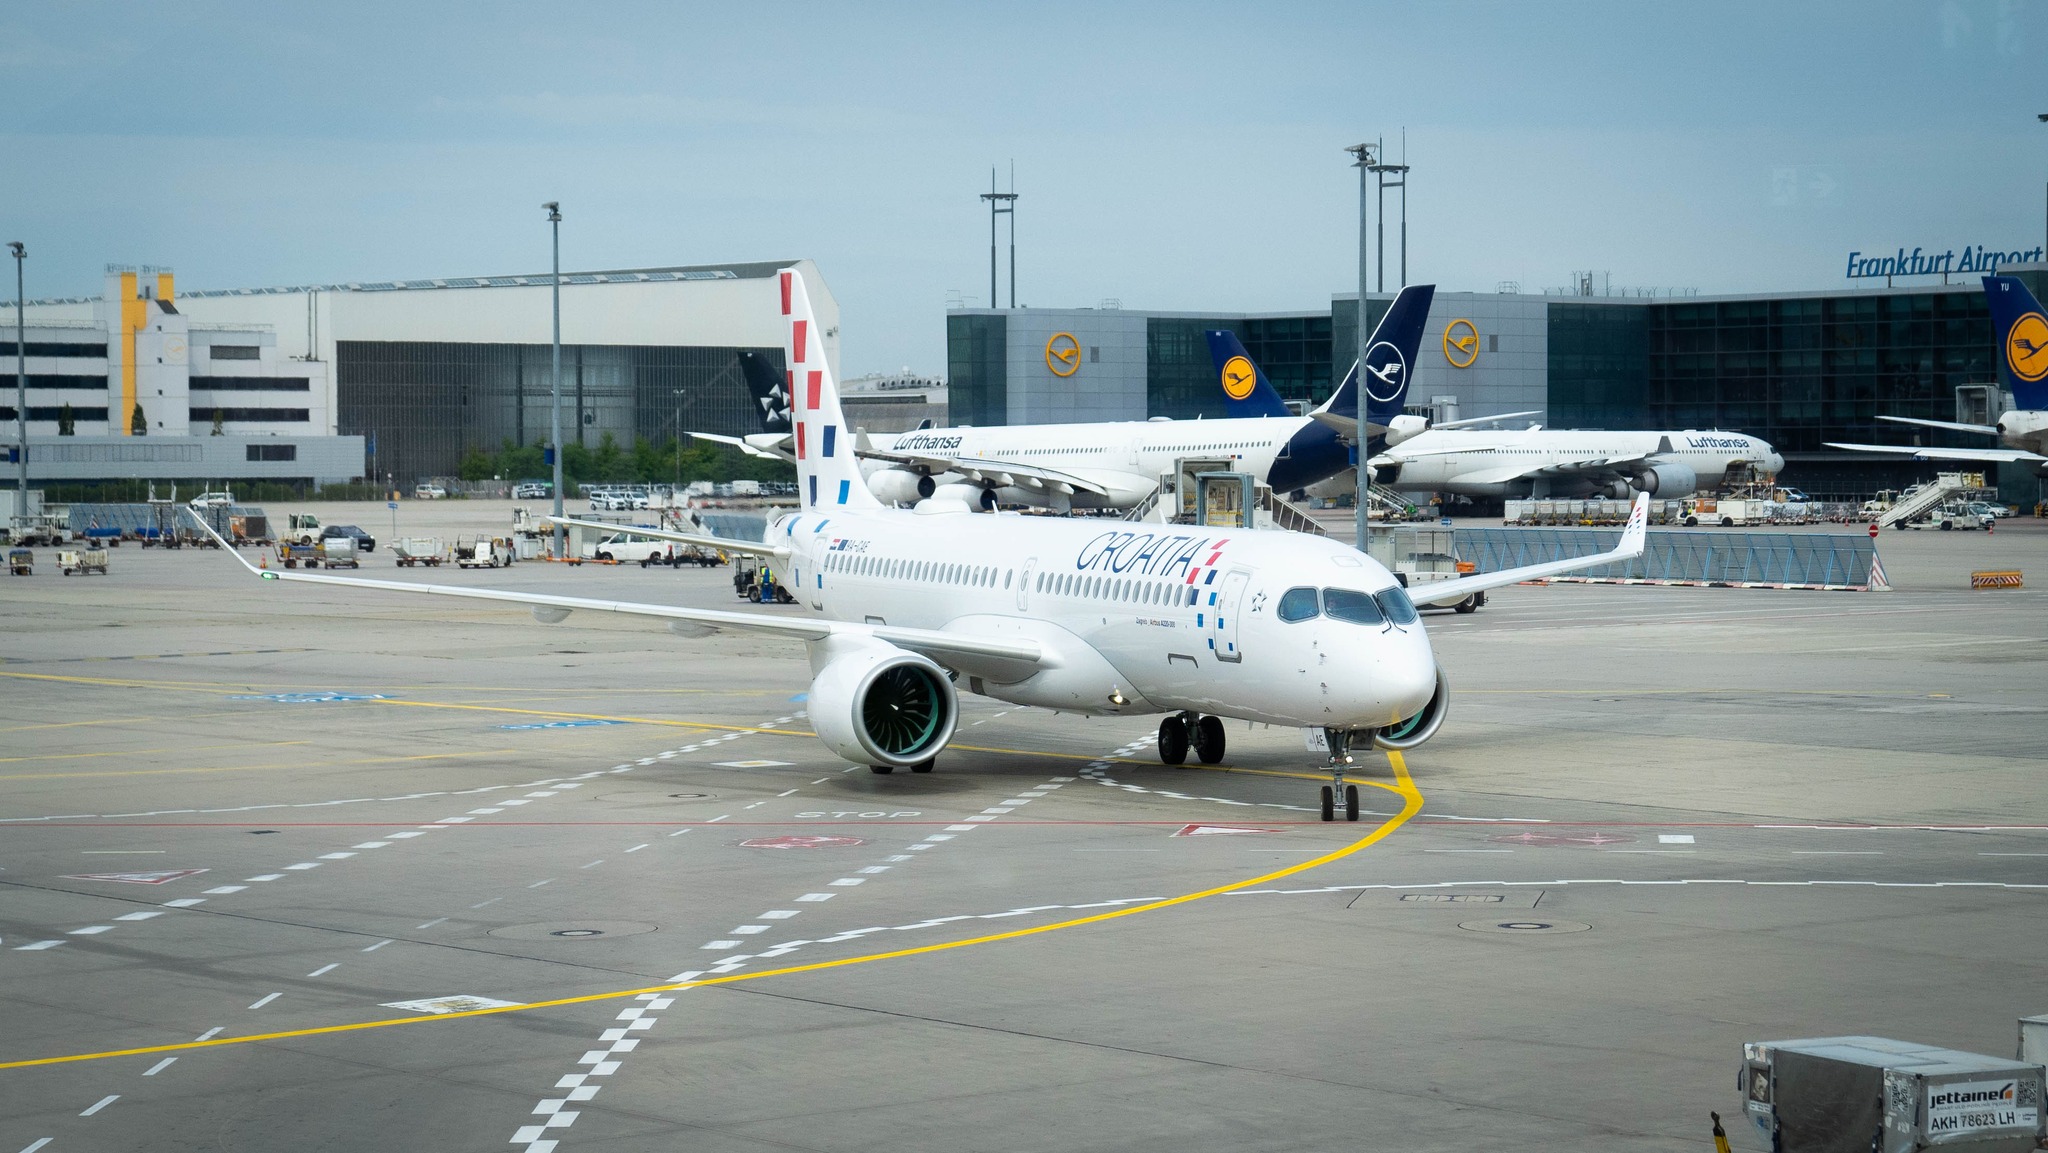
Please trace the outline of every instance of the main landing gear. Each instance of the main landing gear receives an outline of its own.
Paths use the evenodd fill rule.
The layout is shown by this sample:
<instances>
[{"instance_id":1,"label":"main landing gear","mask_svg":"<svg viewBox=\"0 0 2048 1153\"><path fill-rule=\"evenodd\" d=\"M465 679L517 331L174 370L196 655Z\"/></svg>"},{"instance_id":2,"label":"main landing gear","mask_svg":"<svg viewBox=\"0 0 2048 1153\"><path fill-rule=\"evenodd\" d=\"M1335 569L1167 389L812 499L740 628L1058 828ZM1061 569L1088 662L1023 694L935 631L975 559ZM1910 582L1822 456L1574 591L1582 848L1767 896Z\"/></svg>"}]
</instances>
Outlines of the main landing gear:
<instances>
[{"instance_id":1,"label":"main landing gear","mask_svg":"<svg viewBox=\"0 0 2048 1153\"><path fill-rule=\"evenodd\" d=\"M1329 751L1329 771L1333 781L1320 788L1320 807L1321 819L1326 822L1334 821L1337 798L1341 789L1345 821L1356 822L1360 816L1360 795L1357 785L1344 782L1345 769L1354 762L1349 750L1354 742L1361 742L1369 749L1375 730L1346 730L1324 728Z\"/></svg>"},{"instance_id":2,"label":"main landing gear","mask_svg":"<svg viewBox=\"0 0 2048 1153\"><path fill-rule=\"evenodd\" d=\"M1158 731L1158 751L1163 763L1171 765L1184 764L1191 747L1202 764L1217 764L1223 759L1226 743L1225 732L1221 719L1215 716L1184 712L1163 718Z\"/></svg>"}]
</instances>

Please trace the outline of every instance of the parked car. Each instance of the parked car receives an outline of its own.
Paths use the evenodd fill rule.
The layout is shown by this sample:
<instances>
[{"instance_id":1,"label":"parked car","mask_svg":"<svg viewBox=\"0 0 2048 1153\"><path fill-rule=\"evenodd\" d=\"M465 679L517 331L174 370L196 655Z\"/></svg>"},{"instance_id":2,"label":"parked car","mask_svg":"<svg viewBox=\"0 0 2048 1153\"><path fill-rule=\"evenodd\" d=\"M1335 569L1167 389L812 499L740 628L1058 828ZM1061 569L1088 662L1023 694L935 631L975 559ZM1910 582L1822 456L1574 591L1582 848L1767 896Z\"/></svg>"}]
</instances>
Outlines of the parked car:
<instances>
[{"instance_id":1,"label":"parked car","mask_svg":"<svg viewBox=\"0 0 2048 1153\"><path fill-rule=\"evenodd\" d=\"M236 502L232 492L222 491L201 493L189 502L189 507L195 508L218 507L232 506Z\"/></svg>"},{"instance_id":2,"label":"parked car","mask_svg":"<svg viewBox=\"0 0 2048 1153\"><path fill-rule=\"evenodd\" d=\"M2015 512L2008 506L1998 502L1974 501L1967 504L1966 510L1988 522L2013 516Z\"/></svg>"},{"instance_id":3,"label":"parked car","mask_svg":"<svg viewBox=\"0 0 2048 1153\"><path fill-rule=\"evenodd\" d=\"M539 481L522 481L515 485L512 491L512 499L544 499L551 495L551 483Z\"/></svg>"},{"instance_id":4,"label":"parked car","mask_svg":"<svg viewBox=\"0 0 2048 1153\"><path fill-rule=\"evenodd\" d=\"M672 551L677 547L672 543L622 532L610 534L596 542L583 545L583 558L624 563L638 563L645 567L651 564L669 564Z\"/></svg>"},{"instance_id":5,"label":"parked car","mask_svg":"<svg viewBox=\"0 0 2048 1153\"><path fill-rule=\"evenodd\" d=\"M416 486L413 494L415 499L441 499L447 496L446 490L441 486L433 484L424 483Z\"/></svg>"},{"instance_id":6,"label":"parked car","mask_svg":"<svg viewBox=\"0 0 2048 1153\"><path fill-rule=\"evenodd\" d=\"M376 542L374 537L356 525L326 525L321 532L321 540L339 537L346 537L355 539L357 551L366 553L374 551Z\"/></svg>"}]
</instances>

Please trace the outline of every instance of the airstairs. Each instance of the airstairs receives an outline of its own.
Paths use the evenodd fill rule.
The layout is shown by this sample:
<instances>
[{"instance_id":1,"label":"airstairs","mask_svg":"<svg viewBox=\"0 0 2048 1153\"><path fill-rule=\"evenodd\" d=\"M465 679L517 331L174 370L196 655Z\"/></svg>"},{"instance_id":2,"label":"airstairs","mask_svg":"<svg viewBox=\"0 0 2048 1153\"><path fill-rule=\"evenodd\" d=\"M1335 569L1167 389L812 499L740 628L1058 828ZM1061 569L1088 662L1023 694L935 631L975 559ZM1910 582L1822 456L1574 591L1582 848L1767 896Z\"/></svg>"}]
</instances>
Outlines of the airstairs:
<instances>
[{"instance_id":1,"label":"airstairs","mask_svg":"<svg viewBox=\"0 0 2048 1153\"><path fill-rule=\"evenodd\" d=\"M1939 473L1934 481L1923 484L1917 491L1901 498L1878 516L1877 523L1882 527L1909 524L1938 508L1947 501L1967 491L1983 487L1983 474L1956 473Z\"/></svg>"}]
</instances>

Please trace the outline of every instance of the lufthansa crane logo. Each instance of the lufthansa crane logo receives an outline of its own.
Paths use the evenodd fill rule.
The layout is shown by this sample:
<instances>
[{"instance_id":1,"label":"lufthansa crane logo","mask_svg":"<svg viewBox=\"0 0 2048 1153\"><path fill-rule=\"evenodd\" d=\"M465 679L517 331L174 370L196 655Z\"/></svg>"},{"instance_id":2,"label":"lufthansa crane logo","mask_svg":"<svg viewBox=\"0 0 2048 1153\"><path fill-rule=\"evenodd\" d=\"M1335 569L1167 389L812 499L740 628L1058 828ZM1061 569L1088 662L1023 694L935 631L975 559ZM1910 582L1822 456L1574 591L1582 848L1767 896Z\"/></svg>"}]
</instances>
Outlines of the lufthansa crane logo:
<instances>
[{"instance_id":1,"label":"lufthansa crane logo","mask_svg":"<svg viewBox=\"0 0 2048 1153\"><path fill-rule=\"evenodd\" d=\"M1221 385L1226 395L1232 400L1244 400L1253 393L1256 382L1256 372L1245 356L1232 356L1224 365L1221 372Z\"/></svg>"},{"instance_id":2,"label":"lufthansa crane logo","mask_svg":"<svg viewBox=\"0 0 2048 1153\"><path fill-rule=\"evenodd\" d=\"M1461 318L1450 321L1443 333L1443 348L1446 359L1452 366L1463 369L1471 367L1476 361L1479 349L1476 328L1471 321Z\"/></svg>"},{"instance_id":3,"label":"lufthansa crane logo","mask_svg":"<svg viewBox=\"0 0 2048 1153\"><path fill-rule=\"evenodd\" d=\"M1080 350L1077 339L1070 333L1061 332L1055 334L1048 340L1045 350L1045 359L1048 369L1056 376L1064 378L1074 375L1078 370L1080 363Z\"/></svg>"},{"instance_id":4,"label":"lufthansa crane logo","mask_svg":"<svg viewBox=\"0 0 2048 1153\"><path fill-rule=\"evenodd\" d=\"M2029 312L2019 318L2010 329L2006 343L2006 355L2009 368L2015 377L2028 382L2036 382L2048 375L2048 318L2039 312Z\"/></svg>"},{"instance_id":5,"label":"lufthansa crane logo","mask_svg":"<svg viewBox=\"0 0 2048 1153\"><path fill-rule=\"evenodd\" d=\"M1407 379L1405 359L1399 349L1390 342L1380 341L1369 348L1365 362L1365 374L1362 379L1367 396L1373 401L1382 404L1396 404L1404 395Z\"/></svg>"}]
</instances>

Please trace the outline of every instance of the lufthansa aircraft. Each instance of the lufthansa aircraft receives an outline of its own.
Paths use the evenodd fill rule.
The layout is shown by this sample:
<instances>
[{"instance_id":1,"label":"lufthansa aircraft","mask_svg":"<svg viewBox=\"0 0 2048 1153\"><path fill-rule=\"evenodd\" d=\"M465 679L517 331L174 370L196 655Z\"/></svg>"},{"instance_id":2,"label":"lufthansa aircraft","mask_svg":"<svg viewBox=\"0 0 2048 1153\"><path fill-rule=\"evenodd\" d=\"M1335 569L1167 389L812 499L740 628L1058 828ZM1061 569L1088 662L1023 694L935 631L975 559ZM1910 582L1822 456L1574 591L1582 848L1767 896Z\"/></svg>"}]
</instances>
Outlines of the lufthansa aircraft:
<instances>
[{"instance_id":1,"label":"lufthansa aircraft","mask_svg":"<svg viewBox=\"0 0 2048 1153\"><path fill-rule=\"evenodd\" d=\"M1665 498L1686 497L1701 488L1717 488L1730 472L1751 468L1773 475L1783 467L1783 457L1761 438L1734 432L1692 430L1659 432L1553 430L1533 428L1519 431L1492 432L1428 430L1394 444L1369 459L1375 482L1399 491L1448 493L1482 497L1568 497L1600 495L1622 499L1635 492Z\"/></svg>"},{"instance_id":2,"label":"lufthansa aircraft","mask_svg":"<svg viewBox=\"0 0 2048 1153\"><path fill-rule=\"evenodd\" d=\"M886 509L863 485L802 277L789 269L780 273L794 444L803 505L773 522L759 545L715 540L716 547L767 555L816 616L803 618L250 568L264 579L486 600L528 607L537 619L552 624L579 610L647 617L686 637L729 631L784 636L807 644L812 675L807 707L818 738L835 754L878 771L928 771L955 733L959 688L1016 704L1095 715L1160 713L1159 754L1167 763L1223 758L1226 718L1321 730L1329 742L1332 782L1320 792L1323 819L1358 818L1358 793L1342 776L1352 747L1412 748L1433 736L1445 718L1449 691L1413 603L1386 568L1333 540L1291 532L1219 530L975 512L965 501L927 500L913 510ZM1605 554L1459 578L1429 586L1428 600L1448 603L1485 589L1633 557L1643 550L1647 502L1639 500L1617 549ZM689 534L634 530L658 539L704 542Z\"/></svg>"},{"instance_id":3,"label":"lufthansa aircraft","mask_svg":"<svg viewBox=\"0 0 2048 1153\"><path fill-rule=\"evenodd\" d=\"M982 508L1023 504L1065 511L1075 508L1127 509L1148 499L1182 459L1223 458L1280 494L1302 489L1349 470L1357 401L1356 366L1322 407L1307 415L1294 415L1229 332L1209 332L1229 416L1216 419L933 428L873 437L857 436L854 446L871 492L887 504L912 504L931 497L963 500ZM1403 288L1374 330L1368 355L1367 417L1370 433L1383 432L1401 417L1403 400L1435 289L1426 285ZM769 431L742 438L692 433L758 455L792 459L786 383L766 375L760 358L742 359Z\"/></svg>"},{"instance_id":4,"label":"lufthansa aircraft","mask_svg":"<svg viewBox=\"0 0 2048 1153\"><path fill-rule=\"evenodd\" d=\"M1983 282L1998 342L1999 354L2009 372L2016 408L2003 412L1995 426L1881 415L1880 420L1997 437L2007 448L1929 448L1828 442L1829 447L1866 452L1898 453L1924 460L1956 460L1994 463L2029 462L2038 470L2048 463L2048 314L2020 280L2011 276L1986 276Z\"/></svg>"}]
</instances>

